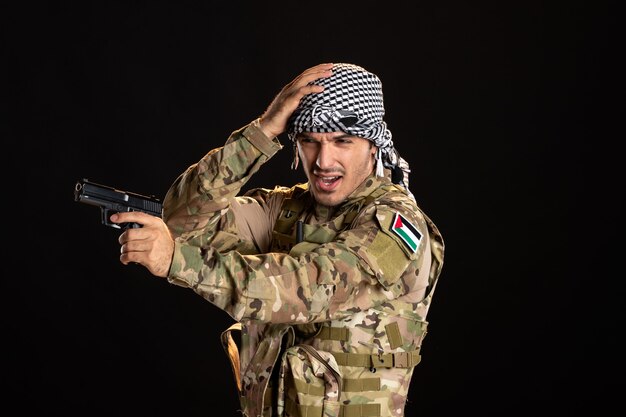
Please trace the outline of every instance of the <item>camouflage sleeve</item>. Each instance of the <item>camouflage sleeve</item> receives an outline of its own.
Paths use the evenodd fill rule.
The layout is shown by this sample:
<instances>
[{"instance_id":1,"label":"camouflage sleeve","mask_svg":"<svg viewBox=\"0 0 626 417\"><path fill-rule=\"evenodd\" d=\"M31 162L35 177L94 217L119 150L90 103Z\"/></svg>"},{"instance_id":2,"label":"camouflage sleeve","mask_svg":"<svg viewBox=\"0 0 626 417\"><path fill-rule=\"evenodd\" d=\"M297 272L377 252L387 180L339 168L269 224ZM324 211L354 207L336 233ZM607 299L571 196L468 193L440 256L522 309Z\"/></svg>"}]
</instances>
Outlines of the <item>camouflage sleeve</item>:
<instances>
[{"instance_id":1,"label":"camouflage sleeve","mask_svg":"<svg viewBox=\"0 0 626 417\"><path fill-rule=\"evenodd\" d=\"M163 204L163 219L168 225L175 238L189 232L211 229L216 227L223 212L254 173L259 170L260 166L280 150L282 146L277 138L267 138L255 121L231 134L224 146L209 151L201 160L184 171L174 182L166 194Z\"/></svg>"},{"instance_id":2,"label":"camouflage sleeve","mask_svg":"<svg viewBox=\"0 0 626 417\"><path fill-rule=\"evenodd\" d=\"M236 320L252 320L277 323L297 323L316 322L341 318L400 297L405 297L415 292L423 292L427 283L420 281L419 269L426 253L425 248L428 244L427 225L416 206L375 204L358 217L351 229L340 233L330 242L318 244L306 242L296 245L290 253L270 253L247 255L236 250L224 251L215 248L229 246L236 249L236 242L216 238L210 247L200 247L177 239L172 266L168 279L170 283L189 288L231 315Z\"/></svg>"}]
</instances>

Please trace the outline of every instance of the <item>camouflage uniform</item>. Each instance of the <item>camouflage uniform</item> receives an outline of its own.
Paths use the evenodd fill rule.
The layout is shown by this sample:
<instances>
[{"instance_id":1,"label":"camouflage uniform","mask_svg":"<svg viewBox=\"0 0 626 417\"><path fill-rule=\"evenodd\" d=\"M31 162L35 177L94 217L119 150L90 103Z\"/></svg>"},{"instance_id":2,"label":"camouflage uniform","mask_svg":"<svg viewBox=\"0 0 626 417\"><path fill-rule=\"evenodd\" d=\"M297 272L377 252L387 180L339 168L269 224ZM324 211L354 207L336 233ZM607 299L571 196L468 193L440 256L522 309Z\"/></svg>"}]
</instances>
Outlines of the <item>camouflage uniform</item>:
<instances>
[{"instance_id":1,"label":"camouflage uniform","mask_svg":"<svg viewBox=\"0 0 626 417\"><path fill-rule=\"evenodd\" d=\"M443 240L437 228L402 188L391 183L388 178L371 176L352 193L344 204L332 208L315 205L304 183L291 187L260 188L238 195L249 178L282 147L277 138L268 139L254 122L232 133L224 146L213 150L177 178L165 197L163 216L176 238L174 256L168 279L171 283L189 288L229 314L237 323L222 334L224 346L231 359L244 415L252 417L263 416L403 416L412 373L420 358L420 347L427 328L426 316L443 261ZM230 332L241 329L240 347L234 342ZM301 224L302 242L294 237L298 234L298 220Z\"/></svg>"}]
</instances>

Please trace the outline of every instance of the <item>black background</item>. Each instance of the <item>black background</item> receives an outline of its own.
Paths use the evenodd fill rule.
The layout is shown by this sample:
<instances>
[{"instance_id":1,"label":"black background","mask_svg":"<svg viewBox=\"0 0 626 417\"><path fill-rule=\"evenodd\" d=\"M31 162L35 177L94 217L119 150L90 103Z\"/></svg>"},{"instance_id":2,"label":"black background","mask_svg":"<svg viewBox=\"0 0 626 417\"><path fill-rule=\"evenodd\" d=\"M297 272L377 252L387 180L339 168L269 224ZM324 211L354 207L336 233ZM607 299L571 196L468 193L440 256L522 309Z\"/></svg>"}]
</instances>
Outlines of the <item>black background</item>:
<instances>
[{"instance_id":1,"label":"black background","mask_svg":"<svg viewBox=\"0 0 626 417\"><path fill-rule=\"evenodd\" d=\"M4 87L2 126L4 242L3 313L3 403L17 415L86 415L189 416L238 415L234 383L218 337L232 319L196 294L151 276L144 268L119 263L118 230L101 225L99 209L74 202L73 185L82 178L129 191L163 197L172 181L186 168L262 112L281 87L306 68L322 62L349 62L364 66L383 80L388 123L399 151L412 166L411 188L419 203L440 228L446 241L446 262L429 316L431 325L412 384L407 416L492 415L529 415L541 411L566 415L593 411L597 416L617 405L622 376L618 345L623 327L622 271L608 266L623 257L619 237L624 194L621 155L613 145L623 140L623 108L618 83L617 11L605 2L412 2L410 6L376 1L340 2L210 2L199 1L87 2L21 2L19 7L2 5ZM248 186L288 185L304 177L288 168L293 153L287 145Z\"/></svg>"}]
</instances>

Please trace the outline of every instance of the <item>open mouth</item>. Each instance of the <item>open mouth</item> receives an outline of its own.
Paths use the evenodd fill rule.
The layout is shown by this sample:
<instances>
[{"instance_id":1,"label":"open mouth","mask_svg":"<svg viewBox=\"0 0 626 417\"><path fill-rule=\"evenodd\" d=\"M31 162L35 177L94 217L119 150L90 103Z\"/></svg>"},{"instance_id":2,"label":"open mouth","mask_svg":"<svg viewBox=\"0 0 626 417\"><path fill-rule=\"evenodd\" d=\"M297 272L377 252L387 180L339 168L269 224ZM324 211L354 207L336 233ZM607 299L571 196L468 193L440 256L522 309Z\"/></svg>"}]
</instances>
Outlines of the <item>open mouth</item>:
<instances>
[{"instance_id":1,"label":"open mouth","mask_svg":"<svg viewBox=\"0 0 626 417\"><path fill-rule=\"evenodd\" d=\"M319 189L323 191L331 191L337 188L343 176L318 176L317 179L316 184Z\"/></svg>"}]
</instances>

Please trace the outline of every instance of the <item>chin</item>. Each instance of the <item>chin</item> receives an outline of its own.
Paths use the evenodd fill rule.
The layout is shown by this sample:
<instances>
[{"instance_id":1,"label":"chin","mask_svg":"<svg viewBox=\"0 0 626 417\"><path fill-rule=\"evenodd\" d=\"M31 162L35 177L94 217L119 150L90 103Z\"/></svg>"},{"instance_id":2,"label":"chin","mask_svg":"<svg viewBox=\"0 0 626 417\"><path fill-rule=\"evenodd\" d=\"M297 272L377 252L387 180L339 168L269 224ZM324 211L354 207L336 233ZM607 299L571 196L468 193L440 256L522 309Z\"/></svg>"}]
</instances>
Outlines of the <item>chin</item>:
<instances>
[{"instance_id":1,"label":"chin","mask_svg":"<svg viewBox=\"0 0 626 417\"><path fill-rule=\"evenodd\" d=\"M331 207L336 206L340 204L345 200L343 199L342 199L337 196L315 195L314 197L317 203L322 205L325 206Z\"/></svg>"}]
</instances>

